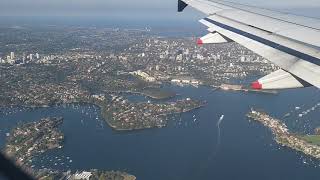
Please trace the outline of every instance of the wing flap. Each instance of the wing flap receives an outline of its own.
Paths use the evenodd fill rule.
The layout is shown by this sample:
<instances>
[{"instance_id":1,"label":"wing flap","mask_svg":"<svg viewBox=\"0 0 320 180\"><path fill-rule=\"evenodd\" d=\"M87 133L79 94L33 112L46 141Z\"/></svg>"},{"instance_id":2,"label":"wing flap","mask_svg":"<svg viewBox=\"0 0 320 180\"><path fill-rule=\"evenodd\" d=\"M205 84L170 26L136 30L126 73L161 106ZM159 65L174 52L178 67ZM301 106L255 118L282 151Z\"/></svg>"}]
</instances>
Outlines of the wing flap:
<instances>
[{"instance_id":1,"label":"wing flap","mask_svg":"<svg viewBox=\"0 0 320 180\"><path fill-rule=\"evenodd\" d=\"M259 79L258 81L252 83L251 87L254 89L263 89L268 90L281 89L300 88L310 86L310 84L309 84L304 81L285 71L281 69L280 69L276 71Z\"/></svg>"},{"instance_id":2,"label":"wing flap","mask_svg":"<svg viewBox=\"0 0 320 180\"><path fill-rule=\"evenodd\" d=\"M231 41L227 38L216 32L210 32L210 33L204 36L199 39L198 39L197 43L198 45L207 44L217 44L230 42Z\"/></svg>"}]
</instances>

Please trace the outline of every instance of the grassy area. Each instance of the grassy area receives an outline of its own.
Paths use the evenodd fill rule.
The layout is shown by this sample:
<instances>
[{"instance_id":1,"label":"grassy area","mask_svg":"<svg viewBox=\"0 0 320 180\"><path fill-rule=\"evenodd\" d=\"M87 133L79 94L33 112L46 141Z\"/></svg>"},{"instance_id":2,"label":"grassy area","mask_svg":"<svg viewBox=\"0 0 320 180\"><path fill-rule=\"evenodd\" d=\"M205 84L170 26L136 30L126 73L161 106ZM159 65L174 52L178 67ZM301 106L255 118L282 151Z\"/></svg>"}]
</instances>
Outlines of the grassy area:
<instances>
[{"instance_id":1,"label":"grassy area","mask_svg":"<svg viewBox=\"0 0 320 180\"><path fill-rule=\"evenodd\" d=\"M301 136L301 138L308 142L313 144L318 145L320 146L320 135L308 135L304 136Z\"/></svg>"}]
</instances>

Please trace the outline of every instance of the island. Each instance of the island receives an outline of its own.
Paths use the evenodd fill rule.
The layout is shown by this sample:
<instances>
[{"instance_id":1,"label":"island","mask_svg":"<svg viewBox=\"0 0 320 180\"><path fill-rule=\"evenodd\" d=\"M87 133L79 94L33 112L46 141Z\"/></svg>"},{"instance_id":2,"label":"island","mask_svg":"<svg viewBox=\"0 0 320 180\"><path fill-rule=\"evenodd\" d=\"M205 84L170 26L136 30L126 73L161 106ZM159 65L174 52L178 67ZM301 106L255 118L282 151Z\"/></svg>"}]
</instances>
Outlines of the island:
<instances>
[{"instance_id":1,"label":"island","mask_svg":"<svg viewBox=\"0 0 320 180\"><path fill-rule=\"evenodd\" d=\"M277 143L281 145L292 149L298 151L315 158L320 159L320 145L319 141L320 137L318 136L300 135L293 133L291 133L288 129L286 125L279 120L268 115L267 113L253 109L251 109L251 111L246 116L253 120L261 123L272 131L274 138Z\"/></svg>"}]
</instances>

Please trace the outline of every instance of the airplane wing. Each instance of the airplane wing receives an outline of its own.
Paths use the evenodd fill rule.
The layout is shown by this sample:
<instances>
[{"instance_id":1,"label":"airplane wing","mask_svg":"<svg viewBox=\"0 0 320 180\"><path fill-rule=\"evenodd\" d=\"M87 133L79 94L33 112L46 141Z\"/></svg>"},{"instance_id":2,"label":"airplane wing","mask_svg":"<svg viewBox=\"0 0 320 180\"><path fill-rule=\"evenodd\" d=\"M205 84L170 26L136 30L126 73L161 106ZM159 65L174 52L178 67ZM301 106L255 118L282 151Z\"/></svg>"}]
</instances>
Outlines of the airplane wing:
<instances>
[{"instance_id":1,"label":"airplane wing","mask_svg":"<svg viewBox=\"0 0 320 180\"><path fill-rule=\"evenodd\" d=\"M258 80L252 84L252 88L257 89L282 89L312 86L320 87L320 19L295 15L252 6L245 5L237 3L219 0L178 0L178 11L181 12L189 5L209 16L199 21L208 27L209 34L199 39L197 44L214 43L224 43L232 40L244 46L272 62L283 69L281 69Z\"/></svg>"}]
</instances>

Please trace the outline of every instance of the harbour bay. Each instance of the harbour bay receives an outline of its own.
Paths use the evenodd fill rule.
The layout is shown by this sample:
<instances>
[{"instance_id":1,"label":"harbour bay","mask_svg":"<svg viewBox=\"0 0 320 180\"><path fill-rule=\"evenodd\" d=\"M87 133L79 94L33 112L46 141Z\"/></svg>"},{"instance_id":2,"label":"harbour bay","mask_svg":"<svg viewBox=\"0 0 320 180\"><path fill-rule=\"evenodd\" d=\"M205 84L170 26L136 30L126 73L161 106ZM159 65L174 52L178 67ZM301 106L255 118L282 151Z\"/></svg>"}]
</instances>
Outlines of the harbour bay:
<instances>
[{"instance_id":1,"label":"harbour bay","mask_svg":"<svg viewBox=\"0 0 320 180\"><path fill-rule=\"evenodd\" d=\"M64 117L64 123L59 127L66 137L62 149L49 151L35 158L33 164L37 168L49 168L61 170L81 170L94 168L106 170L122 170L134 175L139 179L232 179L236 178L245 179L312 179L320 177L318 161L289 149L281 147L274 142L271 132L259 124L249 123L245 115L252 107L260 108L279 118L284 120L289 128L297 132L309 133L320 124L317 118L319 114L316 109L300 119L295 109L296 105L302 108L300 112L318 103L319 97L313 88L282 91L276 95L213 90L206 87L188 87L168 86L180 95L171 100L190 97L208 101L206 106L184 114L172 117L167 127L162 128L125 132L118 132L111 129L104 121L97 106L86 104L74 104L32 109L20 107L1 109L0 120L0 127L1 147L5 144L6 134L20 122L34 121L46 117ZM218 138L217 123L221 115L225 115L224 120L220 123L221 133L220 145L217 146ZM151 99L140 96L130 95L137 101L146 101ZM283 118L284 114L292 111L291 116ZM307 125L301 128L302 121Z\"/></svg>"}]
</instances>

